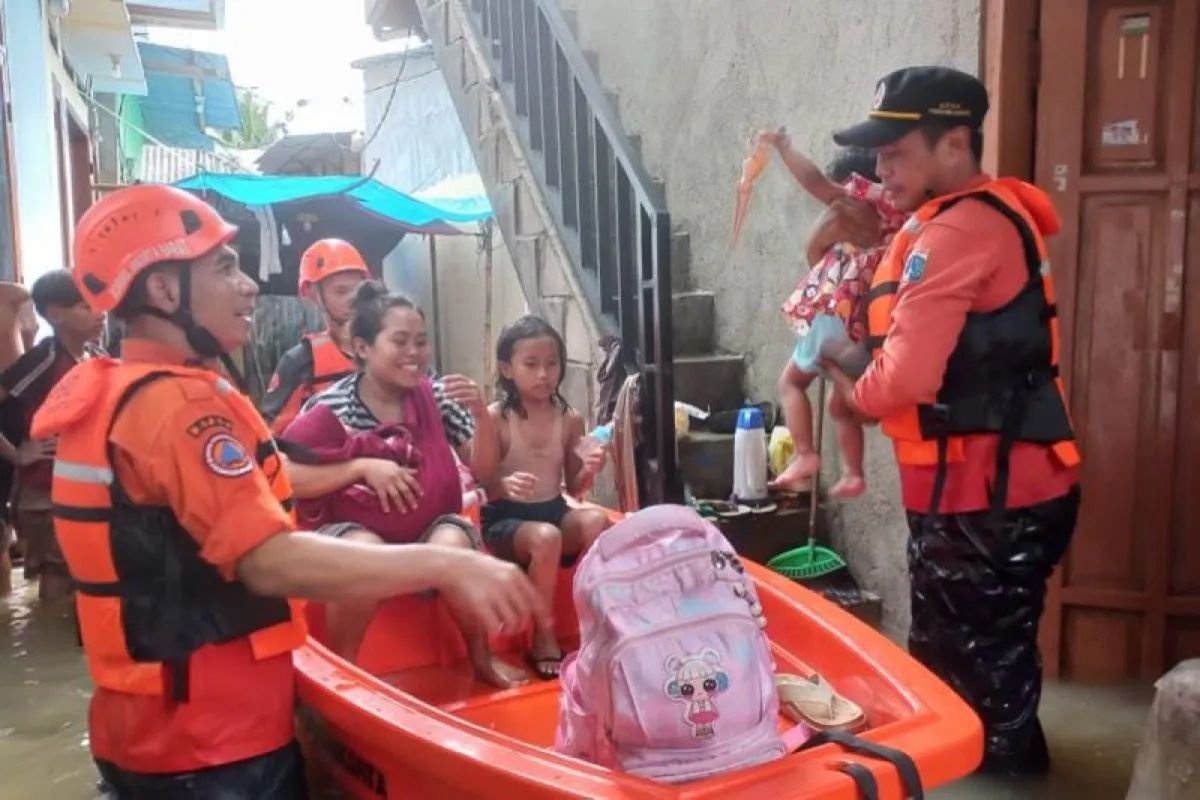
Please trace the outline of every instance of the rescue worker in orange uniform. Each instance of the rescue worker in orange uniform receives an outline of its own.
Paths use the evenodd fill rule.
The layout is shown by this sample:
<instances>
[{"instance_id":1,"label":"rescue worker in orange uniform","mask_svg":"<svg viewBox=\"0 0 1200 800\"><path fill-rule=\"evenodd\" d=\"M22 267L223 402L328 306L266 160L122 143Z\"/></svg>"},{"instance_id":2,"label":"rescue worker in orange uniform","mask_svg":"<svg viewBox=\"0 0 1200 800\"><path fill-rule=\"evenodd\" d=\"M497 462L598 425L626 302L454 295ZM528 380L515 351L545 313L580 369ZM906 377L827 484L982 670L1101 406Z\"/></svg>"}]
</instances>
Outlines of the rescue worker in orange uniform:
<instances>
[{"instance_id":1,"label":"rescue worker in orange uniform","mask_svg":"<svg viewBox=\"0 0 1200 800\"><path fill-rule=\"evenodd\" d=\"M217 371L216 358L247 343L257 290L228 244L237 230L199 199L169 186L143 185L109 194L82 216L75 239L73 275L91 308L121 318L128 326L121 359L97 358L80 363L57 385L34 418L34 436L59 438L51 491L57 536L77 589L77 609L87 661L96 687L89 713L89 739L99 770L118 798L214 798L268 800L305 797L301 759L293 738L294 683L291 651L305 639L305 625L293 597L344 601L434 590L480 629L518 628L543 611L529 582L516 567L469 550L420 545L397 548L346 541L295 530L290 474L302 496L317 494L321 468L285 464L265 423L251 404ZM390 462L376 462L369 483L378 491L388 491Z\"/></svg>"},{"instance_id":2,"label":"rescue worker in orange uniform","mask_svg":"<svg viewBox=\"0 0 1200 800\"><path fill-rule=\"evenodd\" d=\"M916 67L892 72L879 82L869 120L834 135L838 144L871 148L877 153L877 172L898 208L913 213L904 229L895 236L873 279L867 314L874 361L857 383L827 364L837 389L864 420L881 420L883 432L893 440L910 530L908 554L912 591L911 653L962 695L982 717L986 733L985 771L1040 774L1049 768L1049 753L1037 715L1042 678L1037 636L1047 581L1071 541L1080 502L1079 459L1059 371L1058 322L1044 236L1057 232L1060 221L1049 198L1038 188L1014 179L994 179L981 172L982 123L988 107L987 91L975 77L948 68Z\"/></svg>"},{"instance_id":3,"label":"rescue worker in orange uniform","mask_svg":"<svg viewBox=\"0 0 1200 800\"><path fill-rule=\"evenodd\" d=\"M300 261L298 291L301 296L315 303L323 315L326 327L322 332L306 334L299 343L285 353L277 366L261 405L263 415L270 422L274 434L279 435L296 416L307 399L357 369L350 352L349 322L352 316L352 300L359 285L372 275L357 248L343 240L330 238L319 240L306 249Z\"/></svg>"}]
</instances>

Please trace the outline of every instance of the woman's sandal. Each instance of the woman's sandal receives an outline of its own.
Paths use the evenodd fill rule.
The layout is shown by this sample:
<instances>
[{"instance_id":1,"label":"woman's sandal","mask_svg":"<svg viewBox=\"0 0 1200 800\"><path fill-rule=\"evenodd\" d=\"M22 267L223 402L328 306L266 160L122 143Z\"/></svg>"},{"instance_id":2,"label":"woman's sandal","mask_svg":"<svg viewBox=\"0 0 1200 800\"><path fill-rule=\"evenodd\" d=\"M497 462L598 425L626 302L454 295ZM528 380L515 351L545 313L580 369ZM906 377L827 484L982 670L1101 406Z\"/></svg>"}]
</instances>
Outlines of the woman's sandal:
<instances>
[{"instance_id":1,"label":"woman's sandal","mask_svg":"<svg viewBox=\"0 0 1200 800\"><path fill-rule=\"evenodd\" d=\"M781 674L774 676L782 712L794 722L805 723L816 730L849 732L861 729L866 723L866 716L860 706L836 693L831 684L820 675L815 673L808 678L792 674Z\"/></svg>"}]
</instances>

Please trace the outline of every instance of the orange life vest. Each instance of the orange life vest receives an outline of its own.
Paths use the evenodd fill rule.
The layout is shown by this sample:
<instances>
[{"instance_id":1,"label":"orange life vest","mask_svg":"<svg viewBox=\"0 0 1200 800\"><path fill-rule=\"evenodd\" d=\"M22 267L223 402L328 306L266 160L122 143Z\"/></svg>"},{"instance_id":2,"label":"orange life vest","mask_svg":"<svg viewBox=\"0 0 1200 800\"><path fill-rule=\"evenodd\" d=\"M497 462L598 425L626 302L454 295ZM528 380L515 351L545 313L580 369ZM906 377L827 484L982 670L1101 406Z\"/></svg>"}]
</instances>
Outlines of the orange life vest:
<instances>
[{"instance_id":1,"label":"orange life vest","mask_svg":"<svg viewBox=\"0 0 1200 800\"><path fill-rule=\"evenodd\" d=\"M306 333L304 339L312 356L312 376L305 384L297 385L271 424L271 432L280 437L300 412L309 398L326 387L354 372L357 367L342 351L327 330L317 333Z\"/></svg>"},{"instance_id":2,"label":"orange life vest","mask_svg":"<svg viewBox=\"0 0 1200 800\"><path fill-rule=\"evenodd\" d=\"M306 334L304 338L310 350L313 364L312 375L308 382L296 387L273 420L271 430L276 436L281 436L288 426L299 414L307 400L338 380L356 371L356 366L340 348L327 331L316 333Z\"/></svg>"},{"instance_id":3,"label":"orange life vest","mask_svg":"<svg viewBox=\"0 0 1200 800\"><path fill-rule=\"evenodd\" d=\"M313 376L311 380L309 394L316 394L338 380L356 371L356 366L346 355L327 332L308 334L304 337L309 343L313 359Z\"/></svg>"},{"instance_id":4,"label":"orange life vest","mask_svg":"<svg viewBox=\"0 0 1200 800\"><path fill-rule=\"evenodd\" d=\"M120 692L149 695L165 694L169 686L173 700L186 701L189 655L202 646L247 637L257 660L285 654L303 643L306 633L298 602L253 595L241 582L227 580L199 555L199 547L169 508L134 505L120 485L107 440L118 415L135 392L157 379L185 378L210 382L228 404L230 414L256 431L256 458L270 481L273 494L287 509L292 505L290 485L279 453L263 421L249 401L221 377L205 369L157 364L128 364L104 357L81 363L58 384L34 419L34 435L59 434L51 495L56 534L77 589L76 601L82 638L91 675L97 685Z\"/></svg>"},{"instance_id":5,"label":"orange life vest","mask_svg":"<svg viewBox=\"0 0 1200 800\"><path fill-rule=\"evenodd\" d=\"M1006 490L1008 450L1016 440L1050 445L1064 467L1080 463L1059 370L1060 344L1053 285L1043 233L1056 233L1059 223L1051 202L1040 189L1015 179L1003 178L957 193L936 197L919 208L893 239L875 272L867 304L869 346L877 355L890 328L899 290L922 225L967 197L986 203L1013 223L1021 237L1030 278L1024 290L1006 306L994 312L969 314L955 349L948 360L942 386L935 403L908 407L882 420L882 431L893 440L898 462L905 465L939 467L931 512L937 513L946 464L964 460L964 436L990 433L1002 436L993 505L1002 507Z\"/></svg>"}]
</instances>

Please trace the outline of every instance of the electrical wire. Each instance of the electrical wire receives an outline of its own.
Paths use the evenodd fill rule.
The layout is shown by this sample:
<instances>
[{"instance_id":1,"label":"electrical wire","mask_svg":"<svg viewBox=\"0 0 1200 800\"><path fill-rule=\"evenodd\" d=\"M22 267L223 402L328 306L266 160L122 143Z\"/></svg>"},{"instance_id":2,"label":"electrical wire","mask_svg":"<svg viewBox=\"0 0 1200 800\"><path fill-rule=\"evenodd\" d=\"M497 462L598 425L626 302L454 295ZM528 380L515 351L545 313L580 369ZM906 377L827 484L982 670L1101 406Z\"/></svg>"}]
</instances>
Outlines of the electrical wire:
<instances>
[{"instance_id":1,"label":"electrical wire","mask_svg":"<svg viewBox=\"0 0 1200 800\"><path fill-rule=\"evenodd\" d=\"M394 80L372 88L366 91L365 94L371 94L375 92L384 90L394 86L399 83L404 83L411 82L435 73L439 71L439 67L435 67L424 72L414 75Z\"/></svg>"},{"instance_id":2,"label":"electrical wire","mask_svg":"<svg viewBox=\"0 0 1200 800\"><path fill-rule=\"evenodd\" d=\"M395 78L392 83L391 91L385 104L384 109L373 131L364 141L362 147L363 151L378 137L388 117L394 101L402 78L408 62L408 56L411 48L406 48L403 52L402 59ZM408 30L408 38L412 38L412 26Z\"/></svg>"}]
</instances>

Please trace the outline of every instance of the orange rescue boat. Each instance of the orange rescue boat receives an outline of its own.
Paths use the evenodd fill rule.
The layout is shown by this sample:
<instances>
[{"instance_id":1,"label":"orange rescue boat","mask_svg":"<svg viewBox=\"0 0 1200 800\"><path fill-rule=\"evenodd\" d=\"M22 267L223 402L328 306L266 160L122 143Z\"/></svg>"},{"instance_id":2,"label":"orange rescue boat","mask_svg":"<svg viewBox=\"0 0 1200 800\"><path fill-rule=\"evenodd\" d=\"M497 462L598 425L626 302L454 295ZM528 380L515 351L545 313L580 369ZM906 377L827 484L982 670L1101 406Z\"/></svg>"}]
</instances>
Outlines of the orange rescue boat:
<instances>
[{"instance_id":1,"label":"orange rescue boat","mask_svg":"<svg viewBox=\"0 0 1200 800\"><path fill-rule=\"evenodd\" d=\"M344 661L323 646L324 614L321 605L310 605L311 637L296 654L302 741L318 781L337 784L342 796L365 799L426 798L588 798L683 800L757 798L820 800L852 800L858 796L854 781L835 767L846 760L860 763L873 771L885 799L905 796L896 769L887 763L852 755L828 743L770 763L689 784L669 785L613 771L557 754L552 748L558 712L558 682L536 682L515 689L497 690L474 681L458 629L436 599L399 597L382 605L365 638L357 666ZM956 694L889 640L816 594L756 564L745 562L763 605L778 673L822 674L839 693L864 708L869 726L858 736L905 752L915 761L926 789L952 782L974 770L982 755L982 730L977 717ZM577 622L570 596L570 573L561 574L556 620L563 643L577 644ZM516 636L495 640L495 649L519 663L526 642ZM781 717L781 730L791 724Z\"/></svg>"}]
</instances>

